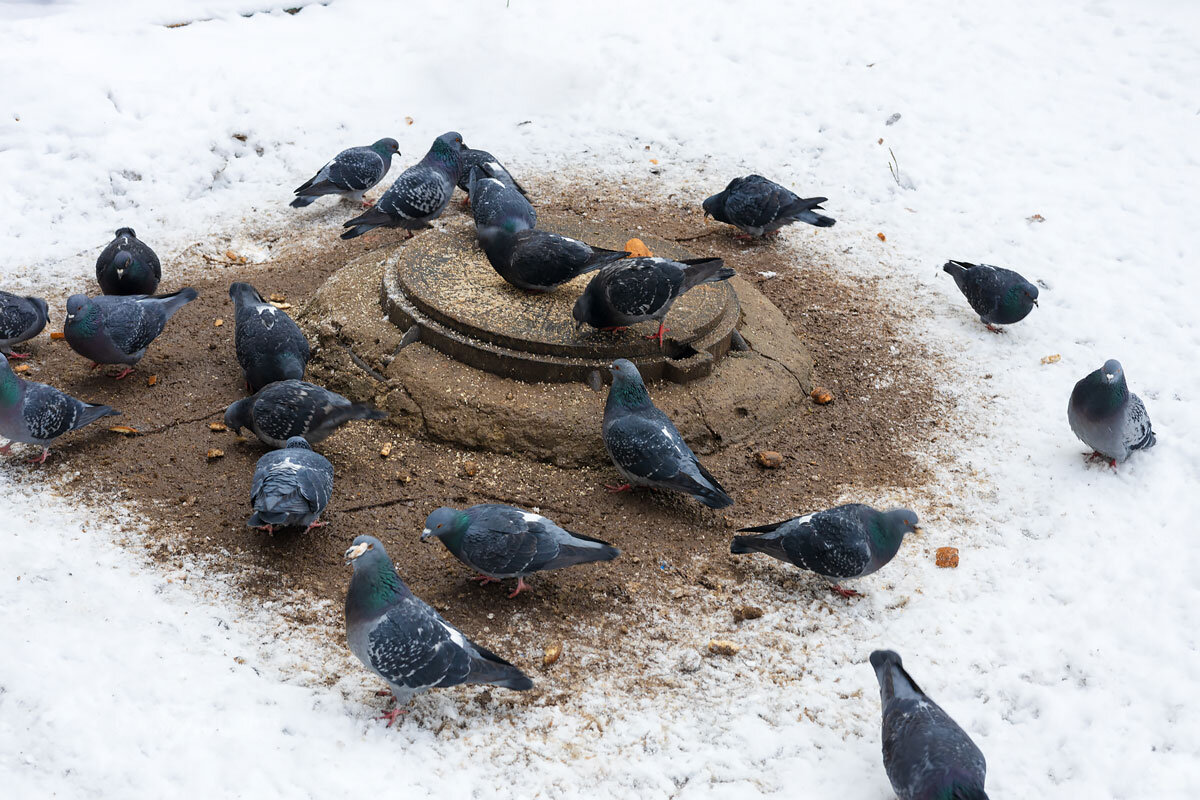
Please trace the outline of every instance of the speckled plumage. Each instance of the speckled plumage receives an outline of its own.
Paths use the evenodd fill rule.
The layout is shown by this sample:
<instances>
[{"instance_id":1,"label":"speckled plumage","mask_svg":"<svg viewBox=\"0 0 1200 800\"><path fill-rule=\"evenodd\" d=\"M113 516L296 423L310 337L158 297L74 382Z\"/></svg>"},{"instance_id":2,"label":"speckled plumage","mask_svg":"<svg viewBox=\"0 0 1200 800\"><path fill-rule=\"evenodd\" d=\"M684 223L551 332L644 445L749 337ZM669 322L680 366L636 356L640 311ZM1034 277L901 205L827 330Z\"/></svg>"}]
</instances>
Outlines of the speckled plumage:
<instances>
[{"instance_id":1,"label":"speckled plumage","mask_svg":"<svg viewBox=\"0 0 1200 800\"><path fill-rule=\"evenodd\" d=\"M172 316L183 306L197 297L197 292L189 287L170 294L150 296L144 295L105 295L89 298L81 294L68 297L66 321L64 327L65 338L74 351L98 364L136 364L144 355L147 347L161 333Z\"/></svg>"},{"instance_id":2,"label":"speckled plumage","mask_svg":"<svg viewBox=\"0 0 1200 800\"><path fill-rule=\"evenodd\" d=\"M37 297L23 297L0 290L0 352L11 356L13 346L32 339L44 329L48 319L48 305L44 299Z\"/></svg>"},{"instance_id":3,"label":"speckled plumage","mask_svg":"<svg viewBox=\"0 0 1200 800\"><path fill-rule=\"evenodd\" d=\"M498 179L485 174L477 167L471 167L469 179L472 215L477 229L491 226L501 226L515 230L535 228L537 218L536 211L523 194Z\"/></svg>"},{"instance_id":4,"label":"speckled plumage","mask_svg":"<svg viewBox=\"0 0 1200 800\"><path fill-rule=\"evenodd\" d=\"M1123 369L1119 361L1109 360L1101 368L1090 373L1075 384L1068 405L1068 419L1071 429L1082 441L1096 452L1115 462L1125 461L1135 450L1149 449L1157 442L1145 405L1139 396L1129 391Z\"/></svg>"},{"instance_id":5,"label":"speckled plumage","mask_svg":"<svg viewBox=\"0 0 1200 800\"><path fill-rule=\"evenodd\" d=\"M706 199L703 203L704 212L721 222L734 225L750 236L759 237L799 220L818 227L828 227L835 224L835 219L816 213L828 199L824 197L801 198L786 188L759 175L754 174L733 179L723 191Z\"/></svg>"},{"instance_id":6,"label":"speckled plumage","mask_svg":"<svg viewBox=\"0 0 1200 800\"><path fill-rule=\"evenodd\" d=\"M989 265L949 260L942 269L952 276L956 284L982 322L989 326L1012 324L1025 318L1036 304L1039 293L1039 289L1014 270Z\"/></svg>"},{"instance_id":7,"label":"speckled plumage","mask_svg":"<svg viewBox=\"0 0 1200 800\"><path fill-rule=\"evenodd\" d=\"M310 526L317 521L331 498L334 476L333 466L325 457L312 451L308 442L301 436L289 438L283 448L265 454L257 461L251 491L251 502L254 512L246 524L252 527Z\"/></svg>"},{"instance_id":8,"label":"speckled plumage","mask_svg":"<svg viewBox=\"0 0 1200 800\"><path fill-rule=\"evenodd\" d=\"M627 251L615 251L590 246L581 241L545 231L525 229L519 229L515 226L488 226L477 229L478 238L490 263L499 275L512 285L531 291L547 292L581 275L595 270L629 255Z\"/></svg>"},{"instance_id":9,"label":"speckled plumage","mask_svg":"<svg viewBox=\"0 0 1200 800\"><path fill-rule=\"evenodd\" d=\"M470 193L469 174L472 167L476 167L480 169L483 175L498 179L505 185L527 196L527 192L513 177L509 171L489 152L464 147L462 155L462 169L457 183L458 187Z\"/></svg>"},{"instance_id":10,"label":"speckled plumage","mask_svg":"<svg viewBox=\"0 0 1200 800\"><path fill-rule=\"evenodd\" d=\"M235 305L235 349L237 358L250 391L254 392L273 382L291 379L302 379L311 353L309 342L297 324L283 311L268 303L254 287L247 283L236 282L230 285L229 294Z\"/></svg>"},{"instance_id":11,"label":"speckled plumage","mask_svg":"<svg viewBox=\"0 0 1200 800\"><path fill-rule=\"evenodd\" d=\"M343 239L354 238L377 227L398 227L412 230L429 227L429 221L439 216L448 204L461 174L463 145L461 135L455 132L449 132L437 138L430 150L421 161L405 170L383 194L372 209L343 224L348 230L341 235Z\"/></svg>"},{"instance_id":12,"label":"speckled plumage","mask_svg":"<svg viewBox=\"0 0 1200 800\"><path fill-rule=\"evenodd\" d=\"M24 380L13 373L6 357L0 353L0 436L12 442L35 444L43 447L43 455L53 441L65 433L85 426L102 417L121 414L108 406L91 404L81 401L45 384Z\"/></svg>"},{"instance_id":13,"label":"speckled plumage","mask_svg":"<svg viewBox=\"0 0 1200 800\"><path fill-rule=\"evenodd\" d=\"M150 295L155 292L161 279L161 264L153 249L137 238L133 228L124 227L117 230L114 239L105 248L96 261L96 279L103 293L107 295Z\"/></svg>"},{"instance_id":14,"label":"speckled plumage","mask_svg":"<svg viewBox=\"0 0 1200 800\"><path fill-rule=\"evenodd\" d=\"M308 206L321 196L335 194L357 201L362 201L364 193L380 182L390 168L392 155L399 155L398 144L393 138L383 138L370 145L349 148L340 152L311 178L293 191L297 196L290 205L297 208Z\"/></svg>"},{"instance_id":15,"label":"speckled plumage","mask_svg":"<svg viewBox=\"0 0 1200 800\"><path fill-rule=\"evenodd\" d=\"M579 327L585 324L600 328L626 326L649 320L663 321L674 302L683 294L698 285L725 280L737 274L734 270L723 266L723 261L718 258L689 259L681 262L659 257L638 257L619 260L604 266L591 280L573 308L573 316Z\"/></svg>"},{"instance_id":16,"label":"speckled plumage","mask_svg":"<svg viewBox=\"0 0 1200 800\"><path fill-rule=\"evenodd\" d=\"M268 384L253 396L236 401L227 408L224 418L226 426L239 433L242 428L248 428L263 442L277 448L283 447L289 438L299 435L314 444L329 436L342 424L356 419L385 419L387 414L364 404L354 404L344 397L314 384L299 380L292 379Z\"/></svg>"}]
</instances>

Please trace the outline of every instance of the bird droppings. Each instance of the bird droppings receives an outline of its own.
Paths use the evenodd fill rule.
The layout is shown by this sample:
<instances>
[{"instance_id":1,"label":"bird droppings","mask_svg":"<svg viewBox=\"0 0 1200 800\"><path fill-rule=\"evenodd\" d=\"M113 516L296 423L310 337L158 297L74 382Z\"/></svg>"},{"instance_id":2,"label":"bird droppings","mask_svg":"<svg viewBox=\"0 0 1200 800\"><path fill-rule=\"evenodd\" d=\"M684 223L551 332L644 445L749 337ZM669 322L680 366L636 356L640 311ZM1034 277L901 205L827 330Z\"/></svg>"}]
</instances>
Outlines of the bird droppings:
<instances>
[{"instance_id":1,"label":"bird droppings","mask_svg":"<svg viewBox=\"0 0 1200 800\"><path fill-rule=\"evenodd\" d=\"M935 563L938 568L956 568L959 564L959 552L957 547L940 547L936 550L935 557Z\"/></svg>"}]
</instances>

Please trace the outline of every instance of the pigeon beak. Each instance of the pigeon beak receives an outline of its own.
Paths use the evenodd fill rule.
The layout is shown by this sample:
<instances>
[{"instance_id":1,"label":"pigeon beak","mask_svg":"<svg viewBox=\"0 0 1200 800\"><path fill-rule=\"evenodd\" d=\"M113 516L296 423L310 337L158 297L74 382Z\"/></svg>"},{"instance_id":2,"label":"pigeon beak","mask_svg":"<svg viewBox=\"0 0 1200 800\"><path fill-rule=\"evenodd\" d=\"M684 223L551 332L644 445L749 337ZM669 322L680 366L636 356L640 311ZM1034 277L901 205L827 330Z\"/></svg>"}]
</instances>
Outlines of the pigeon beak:
<instances>
[{"instance_id":1,"label":"pigeon beak","mask_svg":"<svg viewBox=\"0 0 1200 800\"><path fill-rule=\"evenodd\" d=\"M361 543L347 549L344 554L347 564L360 557L369 549L369 543Z\"/></svg>"},{"instance_id":2,"label":"pigeon beak","mask_svg":"<svg viewBox=\"0 0 1200 800\"><path fill-rule=\"evenodd\" d=\"M711 214L706 210L703 215L706 220L710 218Z\"/></svg>"},{"instance_id":3,"label":"pigeon beak","mask_svg":"<svg viewBox=\"0 0 1200 800\"><path fill-rule=\"evenodd\" d=\"M1034 306L1036 307L1040 307L1039 306L1037 299L1033 299L1032 301Z\"/></svg>"},{"instance_id":4,"label":"pigeon beak","mask_svg":"<svg viewBox=\"0 0 1200 800\"><path fill-rule=\"evenodd\" d=\"M67 313L65 316L65 321L69 322L75 319L75 315L71 313Z\"/></svg>"},{"instance_id":5,"label":"pigeon beak","mask_svg":"<svg viewBox=\"0 0 1200 800\"><path fill-rule=\"evenodd\" d=\"M420 537L421 541L427 543L429 539L433 536L432 532L429 528L425 528L422 532Z\"/></svg>"},{"instance_id":6,"label":"pigeon beak","mask_svg":"<svg viewBox=\"0 0 1200 800\"><path fill-rule=\"evenodd\" d=\"M919 526L914 526L913 529L914 534L922 535L924 531L922 527L918 525Z\"/></svg>"}]
</instances>

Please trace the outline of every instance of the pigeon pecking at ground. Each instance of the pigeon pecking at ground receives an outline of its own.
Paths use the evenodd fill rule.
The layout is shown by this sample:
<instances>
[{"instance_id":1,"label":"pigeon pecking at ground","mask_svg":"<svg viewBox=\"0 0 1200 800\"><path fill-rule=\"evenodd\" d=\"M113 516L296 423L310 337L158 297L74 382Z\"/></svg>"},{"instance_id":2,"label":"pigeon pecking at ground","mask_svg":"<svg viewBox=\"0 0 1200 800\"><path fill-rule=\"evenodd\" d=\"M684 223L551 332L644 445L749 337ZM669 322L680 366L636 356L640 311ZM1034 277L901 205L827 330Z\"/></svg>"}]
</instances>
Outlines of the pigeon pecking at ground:
<instances>
[{"instance_id":1,"label":"pigeon pecking at ground","mask_svg":"<svg viewBox=\"0 0 1200 800\"><path fill-rule=\"evenodd\" d=\"M72 295L68 300L64 335L71 348L81 355L93 361L93 368L102 364L123 364L123 369L114 377L121 380L133 371L133 367L144 355L147 347L162 331L177 311L198 296L193 288L185 288L174 293L162 295L104 295L91 298L81 294Z\"/></svg>"},{"instance_id":2,"label":"pigeon pecking at ground","mask_svg":"<svg viewBox=\"0 0 1200 800\"><path fill-rule=\"evenodd\" d=\"M926 695L904 669L901 657L892 650L878 650L871 653L870 661L879 683L882 706L882 746L885 771L899 800L988 800L985 790L986 764L983 754L966 733L949 715Z\"/></svg>"},{"instance_id":3,"label":"pigeon pecking at ground","mask_svg":"<svg viewBox=\"0 0 1200 800\"><path fill-rule=\"evenodd\" d=\"M461 134L449 132L438 137L421 161L405 170L383 194L372 209L343 224L348 230L341 235L342 239L351 239L378 227L398 227L408 229L410 238L413 230L429 227L429 221L439 216L448 204L461 173L463 146Z\"/></svg>"},{"instance_id":4,"label":"pigeon pecking at ground","mask_svg":"<svg viewBox=\"0 0 1200 800\"><path fill-rule=\"evenodd\" d=\"M618 549L602 541L567 531L542 515L499 504L478 504L462 510L448 507L439 508L428 516L420 540L439 539L456 558L481 574L476 579L483 583L516 577L517 585L510 598L529 588L522 578L534 572L557 569L591 562L612 560L620 554Z\"/></svg>"},{"instance_id":5,"label":"pigeon pecking at ground","mask_svg":"<svg viewBox=\"0 0 1200 800\"><path fill-rule=\"evenodd\" d=\"M626 481L622 486L609 487L611 491L625 491L637 485L668 489L688 494L704 505L717 510L732 505L734 501L697 459L668 417L652 403L641 376L635 365L626 359L618 359L611 366L613 378L603 416L602 435L605 446L615 466Z\"/></svg>"},{"instance_id":6,"label":"pigeon pecking at ground","mask_svg":"<svg viewBox=\"0 0 1200 800\"><path fill-rule=\"evenodd\" d=\"M399 155L398 142L391 138L383 138L368 146L353 147L340 152L310 179L293 191L297 196L289 205L294 208L302 208L311 204L323 195L338 195L360 203L365 207L370 207L371 203L364 200L363 195L382 180L390 168L392 155Z\"/></svg>"},{"instance_id":7,"label":"pigeon pecking at ground","mask_svg":"<svg viewBox=\"0 0 1200 800\"><path fill-rule=\"evenodd\" d=\"M269 384L251 397L241 399L229 405L224 416L224 424L236 433L247 427L263 442L275 448L284 447L288 439L301 435L312 445L329 436L341 425L353 420L366 419L376 420L386 418L387 414L368 405L351 403L347 398L311 383L293 379Z\"/></svg>"},{"instance_id":8,"label":"pigeon pecking at ground","mask_svg":"<svg viewBox=\"0 0 1200 800\"><path fill-rule=\"evenodd\" d=\"M501 226L510 227L515 230L535 228L536 224L536 211L523 194L496 178L490 177L482 173L479 167L471 167L468 182L470 188L473 218L477 229L490 226Z\"/></svg>"},{"instance_id":9,"label":"pigeon pecking at ground","mask_svg":"<svg viewBox=\"0 0 1200 800\"><path fill-rule=\"evenodd\" d=\"M297 324L283 311L268 303L251 284L236 281L229 287L229 294L235 305L235 347L237 359L242 368L247 387L252 393L276 381L303 378L311 352L309 343Z\"/></svg>"},{"instance_id":10,"label":"pigeon pecking at ground","mask_svg":"<svg viewBox=\"0 0 1200 800\"><path fill-rule=\"evenodd\" d=\"M549 232L530 229L521 229L514 225L477 227L477 236L489 261L499 275L510 284L527 291L548 292L580 275L588 273L626 257L630 253L589 246L581 241Z\"/></svg>"},{"instance_id":11,"label":"pigeon pecking at ground","mask_svg":"<svg viewBox=\"0 0 1200 800\"><path fill-rule=\"evenodd\" d=\"M989 265L949 260L943 267L944 271L950 274L970 305L989 330L999 334L1002 330L998 325L1013 324L1025 318L1037 303L1039 289L1015 271Z\"/></svg>"},{"instance_id":12,"label":"pigeon pecking at ground","mask_svg":"<svg viewBox=\"0 0 1200 800\"><path fill-rule=\"evenodd\" d=\"M489 684L518 691L531 690L533 682L516 667L488 650L472 642L460 631L443 619L432 607L413 595L398 575L382 544L376 537L358 536L344 556L355 570L347 593L345 609L347 642L353 654L369 669L386 681L396 699L396 708L379 718L388 720L389 728L415 695L430 688L453 686L466 683Z\"/></svg>"},{"instance_id":13,"label":"pigeon pecking at ground","mask_svg":"<svg viewBox=\"0 0 1200 800\"><path fill-rule=\"evenodd\" d=\"M1111 467L1127 459L1133 451L1151 448L1157 441L1142 399L1128 390L1122 366L1118 360L1108 360L1101 368L1090 373L1075 384L1068 405L1068 419L1070 427L1077 437L1094 451L1089 457L1108 459Z\"/></svg>"},{"instance_id":14,"label":"pigeon pecking at ground","mask_svg":"<svg viewBox=\"0 0 1200 800\"><path fill-rule=\"evenodd\" d=\"M23 297L0 290L0 352L11 358L26 358L29 354L12 352L11 347L36 337L45 327L49 318L47 301L38 297Z\"/></svg>"},{"instance_id":15,"label":"pigeon pecking at ground","mask_svg":"<svg viewBox=\"0 0 1200 800\"><path fill-rule=\"evenodd\" d=\"M108 406L85 403L45 384L23 380L13 373L6 357L0 353L0 436L9 441L0 448L0 454L7 456L14 442L34 444L42 447L40 458L32 459L31 463L44 463L49 452L49 445L62 434L85 426L102 417L121 414Z\"/></svg>"},{"instance_id":16,"label":"pigeon pecking at ground","mask_svg":"<svg viewBox=\"0 0 1200 800\"><path fill-rule=\"evenodd\" d=\"M489 152L464 147L462 157L462 170L456 185L470 194L469 174L472 167L478 167L485 176L500 180L503 184L527 196L527 192L513 177L509 171Z\"/></svg>"},{"instance_id":17,"label":"pigeon pecking at ground","mask_svg":"<svg viewBox=\"0 0 1200 800\"><path fill-rule=\"evenodd\" d=\"M735 536L729 551L734 554L761 552L836 581L866 576L878 570L894 558L906 534L917 531L918 518L915 512L904 508L882 512L863 504L849 504L767 525L744 528L738 531L759 534L752 536ZM847 597L859 594L835 583L834 590Z\"/></svg>"},{"instance_id":18,"label":"pigeon pecking at ground","mask_svg":"<svg viewBox=\"0 0 1200 800\"><path fill-rule=\"evenodd\" d=\"M835 219L816 213L828 199L824 197L801 198L786 188L759 175L754 174L733 179L723 191L706 199L703 203L704 214L722 222L736 226L749 237L757 238L777 232L781 227L800 221L819 227L829 227L835 225Z\"/></svg>"},{"instance_id":19,"label":"pigeon pecking at ground","mask_svg":"<svg viewBox=\"0 0 1200 800\"><path fill-rule=\"evenodd\" d=\"M161 264L153 249L137 238L133 228L123 227L115 231L115 237L105 248L96 261L96 278L104 295L150 295L154 293L161 279Z\"/></svg>"},{"instance_id":20,"label":"pigeon pecking at ground","mask_svg":"<svg viewBox=\"0 0 1200 800\"><path fill-rule=\"evenodd\" d=\"M305 531L327 524L318 520L328 503L332 492L334 474L332 465L325 457L313 451L307 440L300 436L288 438L284 448L265 453L257 462L251 492L251 501L254 512L247 522L247 526L263 529L270 534L276 527L305 526Z\"/></svg>"}]
</instances>

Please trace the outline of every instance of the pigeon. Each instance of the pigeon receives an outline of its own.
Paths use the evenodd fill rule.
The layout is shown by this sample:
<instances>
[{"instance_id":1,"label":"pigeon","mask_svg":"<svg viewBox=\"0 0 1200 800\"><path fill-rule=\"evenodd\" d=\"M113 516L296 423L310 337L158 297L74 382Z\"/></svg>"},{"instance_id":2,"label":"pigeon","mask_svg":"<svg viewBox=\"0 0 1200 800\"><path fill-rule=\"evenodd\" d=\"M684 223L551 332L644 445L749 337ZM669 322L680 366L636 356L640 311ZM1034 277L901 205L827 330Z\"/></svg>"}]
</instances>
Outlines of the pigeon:
<instances>
[{"instance_id":1,"label":"pigeon","mask_svg":"<svg viewBox=\"0 0 1200 800\"><path fill-rule=\"evenodd\" d=\"M133 367L144 355L147 347L163 330L166 324L180 308L199 296L193 288L185 288L174 293L162 295L104 295L91 298L81 294L72 295L68 300L64 332L66 340L73 350L94 362L93 368L102 364L119 364L126 365L114 378L122 379L133 371Z\"/></svg>"},{"instance_id":2,"label":"pigeon","mask_svg":"<svg viewBox=\"0 0 1200 800\"><path fill-rule=\"evenodd\" d=\"M91 404L81 401L45 384L23 380L13 373L6 357L0 353L0 436L9 441L0 448L0 455L8 455L13 442L36 444L42 447L41 455L29 463L44 463L49 452L49 445L62 434L85 426L102 417L121 414L108 406Z\"/></svg>"},{"instance_id":3,"label":"pigeon","mask_svg":"<svg viewBox=\"0 0 1200 800\"><path fill-rule=\"evenodd\" d=\"M461 175L463 146L461 134L449 132L438 137L422 160L404 171L379 199L372 209L343 224L348 229L340 237L344 239L354 238L377 227L399 227L407 229L411 238L413 230L430 227L429 221L439 216L448 204L457 182Z\"/></svg>"},{"instance_id":4,"label":"pigeon","mask_svg":"<svg viewBox=\"0 0 1200 800\"><path fill-rule=\"evenodd\" d=\"M472 641L411 592L398 575L381 542L376 537L361 535L345 553L346 562L353 565L354 571L347 594L345 607L347 640L350 650L364 665L387 683L396 700L396 708L379 719L388 719L388 728L406 711L403 707L418 693L434 687L448 687L466 683L489 684L517 691L530 690L534 684L520 669Z\"/></svg>"},{"instance_id":5,"label":"pigeon","mask_svg":"<svg viewBox=\"0 0 1200 800\"><path fill-rule=\"evenodd\" d=\"M1075 435L1094 451L1089 457L1108 459L1111 467L1128 458L1133 451L1147 449L1155 445L1156 440L1147 411L1141 398L1128 390L1122 366L1118 360L1110 359L1099 369L1093 371L1075 384L1068 405L1068 421Z\"/></svg>"},{"instance_id":6,"label":"pigeon","mask_svg":"<svg viewBox=\"0 0 1200 800\"><path fill-rule=\"evenodd\" d=\"M472 167L469 176L473 218L477 229L489 226L511 226L515 229L533 229L536 224L536 211L524 195L495 178L484 175L478 167Z\"/></svg>"},{"instance_id":7,"label":"pigeon","mask_svg":"<svg viewBox=\"0 0 1200 800\"><path fill-rule=\"evenodd\" d=\"M638 485L674 490L690 495L703 505L716 509L732 506L733 500L697 459L668 417L652 403L641 376L635 365L626 359L617 359L610 367L613 377L603 416L602 438L613 463L627 483L609 489L613 491L624 491Z\"/></svg>"},{"instance_id":8,"label":"pigeon","mask_svg":"<svg viewBox=\"0 0 1200 800\"><path fill-rule=\"evenodd\" d=\"M744 528L738 531L760 534L753 536L735 536L729 551L735 554L760 552L834 580L863 577L878 570L894 558L906 534L914 532L918 524L917 514L907 508L881 512L863 504L849 504L767 525ZM834 590L847 597L859 594L834 583Z\"/></svg>"},{"instance_id":9,"label":"pigeon","mask_svg":"<svg viewBox=\"0 0 1200 800\"><path fill-rule=\"evenodd\" d=\"M522 578L530 573L617 558L620 550L602 541L567 531L542 515L499 504L478 504L463 510L447 507L439 508L428 516L420 539L425 542L437 537L453 555L469 567L481 573L476 579L482 584L514 577L519 580L509 599L529 588Z\"/></svg>"},{"instance_id":10,"label":"pigeon","mask_svg":"<svg viewBox=\"0 0 1200 800\"><path fill-rule=\"evenodd\" d=\"M835 219L816 213L828 199L824 197L801 198L786 188L759 175L734 178L723 191L706 199L703 203L704 216L711 216L719 221L736 226L749 237L756 238L775 233L783 226L799 221L819 227L829 227L835 225Z\"/></svg>"},{"instance_id":11,"label":"pigeon","mask_svg":"<svg viewBox=\"0 0 1200 800\"><path fill-rule=\"evenodd\" d=\"M925 694L904 669L900 655L891 650L875 650L869 657L879 683L882 706L882 748L885 771L899 800L988 800L985 790L986 764L983 754L962 728L940 707Z\"/></svg>"},{"instance_id":12,"label":"pigeon","mask_svg":"<svg viewBox=\"0 0 1200 800\"><path fill-rule=\"evenodd\" d=\"M462 155L462 170L457 182L458 187L470 194L469 174L472 167L478 167L485 176L500 180L504 185L516 190L523 195L528 195L523 187L513 178L511 174L492 154L485 151L468 148L464 148Z\"/></svg>"},{"instance_id":13,"label":"pigeon","mask_svg":"<svg viewBox=\"0 0 1200 800\"><path fill-rule=\"evenodd\" d=\"M614 330L647 320L657 320L658 332L645 338L656 339L663 345L664 319L677 298L696 286L725 280L737 275L733 269L724 267L721 258L705 258L676 261L659 257L634 257L605 265L591 280L575 304L572 312L578 331L586 324L604 330Z\"/></svg>"},{"instance_id":14,"label":"pigeon","mask_svg":"<svg viewBox=\"0 0 1200 800\"><path fill-rule=\"evenodd\" d=\"M519 229L514 225L477 227L478 238L490 263L501 277L513 286L533 292L548 292L580 275L592 272L608 264L627 257L630 253L590 246L581 241L549 232L530 229Z\"/></svg>"},{"instance_id":15,"label":"pigeon","mask_svg":"<svg viewBox=\"0 0 1200 800\"><path fill-rule=\"evenodd\" d=\"M248 428L263 442L275 448L282 448L291 437L302 436L312 445L330 436L338 427L352 420L366 419L377 420L386 418L387 414L368 405L351 403L347 398L311 383L294 379L269 384L252 396L236 401L227 408L224 417L224 424L239 435L242 428Z\"/></svg>"},{"instance_id":16,"label":"pigeon","mask_svg":"<svg viewBox=\"0 0 1200 800\"><path fill-rule=\"evenodd\" d=\"M161 264L153 250L138 238L132 228L124 227L115 231L115 237L105 248L96 261L96 278L104 295L153 295L161 279Z\"/></svg>"},{"instance_id":17,"label":"pigeon","mask_svg":"<svg viewBox=\"0 0 1200 800\"><path fill-rule=\"evenodd\" d=\"M48 304L44 299L36 297L22 297L0 290L0 352L11 358L26 358L29 354L12 352L12 346L32 339L43 330L48 321Z\"/></svg>"},{"instance_id":18,"label":"pigeon","mask_svg":"<svg viewBox=\"0 0 1200 800\"><path fill-rule=\"evenodd\" d=\"M306 207L316 201L320 196L335 194L361 203L366 208L372 204L363 200L364 193L380 182L390 168L392 155L399 155L398 142L391 138L383 138L368 146L353 147L340 152L311 178L293 192L298 196L289 204L294 208Z\"/></svg>"},{"instance_id":19,"label":"pigeon","mask_svg":"<svg viewBox=\"0 0 1200 800\"><path fill-rule=\"evenodd\" d=\"M330 499L334 479L333 467L325 457L313 451L307 440L300 436L288 438L284 448L265 453L257 462L251 491L251 499L254 512L247 522L247 526L264 529L271 534L275 527L305 526L305 532L327 523L317 521Z\"/></svg>"},{"instance_id":20,"label":"pigeon","mask_svg":"<svg viewBox=\"0 0 1200 800\"><path fill-rule=\"evenodd\" d=\"M229 294L235 305L235 350L249 391L256 392L270 383L291 379L302 379L311 353L309 343L297 324L283 311L268 303L251 284L240 282L230 284Z\"/></svg>"},{"instance_id":21,"label":"pigeon","mask_svg":"<svg viewBox=\"0 0 1200 800\"><path fill-rule=\"evenodd\" d=\"M1037 303L1039 289L1013 270L987 265L952 260L943 265L943 270L951 275L958 287L987 329L996 333L1002 332L998 325L1013 324L1025 318Z\"/></svg>"}]
</instances>

